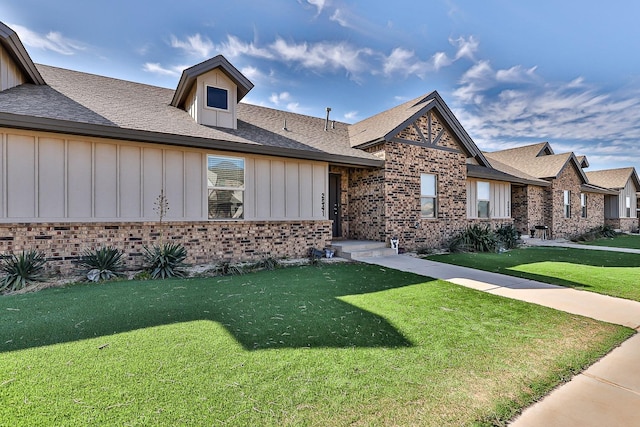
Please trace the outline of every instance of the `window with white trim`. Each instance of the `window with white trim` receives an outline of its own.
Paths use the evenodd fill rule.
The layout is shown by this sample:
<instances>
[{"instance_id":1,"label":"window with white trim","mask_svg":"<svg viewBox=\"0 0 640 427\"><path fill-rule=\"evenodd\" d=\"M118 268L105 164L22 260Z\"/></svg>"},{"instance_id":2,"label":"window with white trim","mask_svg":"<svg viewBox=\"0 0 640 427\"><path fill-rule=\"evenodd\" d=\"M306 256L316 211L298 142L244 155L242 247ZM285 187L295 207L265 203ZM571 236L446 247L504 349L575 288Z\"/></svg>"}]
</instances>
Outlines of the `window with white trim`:
<instances>
[{"instance_id":1,"label":"window with white trim","mask_svg":"<svg viewBox=\"0 0 640 427\"><path fill-rule=\"evenodd\" d=\"M421 218L436 218L437 212L437 179L436 175L430 174L421 174L421 194L420 198L421 212Z\"/></svg>"},{"instance_id":2,"label":"window with white trim","mask_svg":"<svg viewBox=\"0 0 640 427\"><path fill-rule=\"evenodd\" d=\"M490 182L478 181L477 184L477 214L478 218L490 218Z\"/></svg>"},{"instance_id":3,"label":"window with white trim","mask_svg":"<svg viewBox=\"0 0 640 427\"><path fill-rule=\"evenodd\" d=\"M566 218L570 218L571 216L571 191L569 190L564 190L563 193L564 213L564 217Z\"/></svg>"},{"instance_id":4,"label":"window with white trim","mask_svg":"<svg viewBox=\"0 0 640 427\"><path fill-rule=\"evenodd\" d=\"M581 217L583 218L587 218L587 195L586 193L582 193L580 194L581 202Z\"/></svg>"},{"instance_id":5,"label":"window with white trim","mask_svg":"<svg viewBox=\"0 0 640 427\"><path fill-rule=\"evenodd\" d=\"M208 219L242 219L244 210L244 201L245 179L244 173L245 167L245 160L241 158L213 155L207 155L207 162L208 211Z\"/></svg>"},{"instance_id":6,"label":"window with white trim","mask_svg":"<svg viewBox=\"0 0 640 427\"><path fill-rule=\"evenodd\" d=\"M626 218L631 218L631 197L627 196L626 195L625 204L625 208Z\"/></svg>"},{"instance_id":7,"label":"window with white trim","mask_svg":"<svg viewBox=\"0 0 640 427\"><path fill-rule=\"evenodd\" d=\"M222 109L223 110L228 110L228 91L225 89L215 87L206 85L206 106L210 108Z\"/></svg>"}]
</instances>

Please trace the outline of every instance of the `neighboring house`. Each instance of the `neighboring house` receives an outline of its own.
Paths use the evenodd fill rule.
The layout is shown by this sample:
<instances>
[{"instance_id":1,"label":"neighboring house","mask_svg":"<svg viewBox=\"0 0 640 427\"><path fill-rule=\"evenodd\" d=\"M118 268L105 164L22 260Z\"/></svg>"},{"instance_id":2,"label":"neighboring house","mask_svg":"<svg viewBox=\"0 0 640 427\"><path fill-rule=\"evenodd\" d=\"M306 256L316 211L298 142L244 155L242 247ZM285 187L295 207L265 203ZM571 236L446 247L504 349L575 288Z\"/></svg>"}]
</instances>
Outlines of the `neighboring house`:
<instances>
[{"instance_id":1,"label":"neighboring house","mask_svg":"<svg viewBox=\"0 0 640 427\"><path fill-rule=\"evenodd\" d=\"M585 156L576 156L572 153L555 154L548 142L541 143L484 154L494 168L517 176L533 178L542 181L522 187L515 187L512 195L515 224L516 228L523 233L539 227L547 227L547 236L553 238L568 238L604 223L604 210L605 196L614 195L612 191L593 184L588 179L583 170L589 164Z\"/></svg>"},{"instance_id":2,"label":"neighboring house","mask_svg":"<svg viewBox=\"0 0 640 427\"><path fill-rule=\"evenodd\" d=\"M615 191L615 193L610 195L606 195L604 201L604 211L605 223L623 231L633 231L638 230L638 197L637 195L640 190L640 182L636 170L632 166L627 168L622 168L587 172L586 174L590 183Z\"/></svg>"},{"instance_id":3,"label":"neighboring house","mask_svg":"<svg viewBox=\"0 0 640 427\"><path fill-rule=\"evenodd\" d=\"M122 248L131 263L139 263L142 246L158 239L161 232L156 204L161 191L170 204L161 229L165 239L185 244L191 262L209 262L216 259L252 259L268 256L305 256L310 247L324 247L337 238L387 240L398 236L401 247L438 246L475 221L493 225L512 222L511 191L539 181L498 171L491 166L436 91L352 125L322 119L241 103L254 85L221 55L185 70L176 89L172 90L42 65L34 65L14 31L0 23L0 252L39 249L65 269L85 249L108 245Z\"/></svg>"}]
</instances>

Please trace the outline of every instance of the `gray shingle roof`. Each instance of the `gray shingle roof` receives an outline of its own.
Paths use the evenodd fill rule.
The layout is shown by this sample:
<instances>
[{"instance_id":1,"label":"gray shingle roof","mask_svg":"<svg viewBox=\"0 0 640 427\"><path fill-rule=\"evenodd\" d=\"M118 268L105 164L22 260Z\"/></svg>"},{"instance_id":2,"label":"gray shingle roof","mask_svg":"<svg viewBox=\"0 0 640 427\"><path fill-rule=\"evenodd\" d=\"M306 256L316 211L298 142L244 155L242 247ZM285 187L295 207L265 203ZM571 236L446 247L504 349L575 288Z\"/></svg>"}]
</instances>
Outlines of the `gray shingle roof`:
<instances>
[{"instance_id":1,"label":"gray shingle roof","mask_svg":"<svg viewBox=\"0 0 640 427\"><path fill-rule=\"evenodd\" d=\"M169 140L181 145L189 145L198 140L198 145L218 149L259 152L293 157L335 161L339 163L359 165L381 165L381 161L373 155L351 147L349 143L347 124L337 122L334 129L324 130L324 119L317 118L241 103L237 107L238 129L216 128L197 124L188 113L170 105L174 91L169 89L42 65L36 65L48 86L40 86L28 84L0 92L0 111L11 114L86 125L88 134L91 126L99 126L101 132L119 132L126 136L129 131L133 140L138 134L153 139L153 135L160 135L162 141ZM285 117L287 121L287 130L282 130Z\"/></svg>"}]
</instances>

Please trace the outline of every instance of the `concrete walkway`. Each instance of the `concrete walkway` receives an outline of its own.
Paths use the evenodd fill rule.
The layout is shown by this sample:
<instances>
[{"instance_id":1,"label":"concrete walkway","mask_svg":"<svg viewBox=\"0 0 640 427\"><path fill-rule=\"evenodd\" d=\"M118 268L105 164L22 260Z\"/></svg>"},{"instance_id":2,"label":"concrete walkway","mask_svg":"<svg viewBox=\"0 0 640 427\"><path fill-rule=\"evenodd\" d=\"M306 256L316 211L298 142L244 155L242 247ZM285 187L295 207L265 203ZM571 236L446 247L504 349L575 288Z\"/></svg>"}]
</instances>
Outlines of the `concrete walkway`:
<instances>
[{"instance_id":1,"label":"concrete walkway","mask_svg":"<svg viewBox=\"0 0 640 427\"><path fill-rule=\"evenodd\" d=\"M567 383L559 387L539 402L528 408L509 425L516 427L560 426L565 427L640 426L640 334L636 334L599 361ZM463 286L506 297L525 301L592 318L626 326L640 331L640 302L632 301L489 272L435 262L406 255L394 255L385 257L365 258L360 261L444 280ZM600 251L600 247L590 247Z\"/></svg>"},{"instance_id":2,"label":"concrete walkway","mask_svg":"<svg viewBox=\"0 0 640 427\"><path fill-rule=\"evenodd\" d=\"M573 243L562 239L558 240L547 240L535 238L532 238L524 240L525 245L532 246L566 247L569 248L593 250L617 252L621 252L632 253L640 254L640 249L622 248L599 246L590 245Z\"/></svg>"}]
</instances>

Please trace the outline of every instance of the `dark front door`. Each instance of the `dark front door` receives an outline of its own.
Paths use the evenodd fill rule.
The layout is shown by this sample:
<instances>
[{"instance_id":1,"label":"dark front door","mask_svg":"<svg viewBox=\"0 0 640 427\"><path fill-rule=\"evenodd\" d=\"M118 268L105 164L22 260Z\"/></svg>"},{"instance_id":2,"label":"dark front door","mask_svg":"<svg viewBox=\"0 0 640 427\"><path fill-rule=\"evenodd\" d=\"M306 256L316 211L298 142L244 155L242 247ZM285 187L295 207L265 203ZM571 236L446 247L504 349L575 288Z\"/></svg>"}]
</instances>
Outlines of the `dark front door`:
<instances>
[{"instance_id":1,"label":"dark front door","mask_svg":"<svg viewBox=\"0 0 640 427\"><path fill-rule=\"evenodd\" d=\"M329 174L329 219L333 221L332 230L332 237L342 237L341 224L341 207L340 203L341 187L341 175L337 174Z\"/></svg>"}]
</instances>

